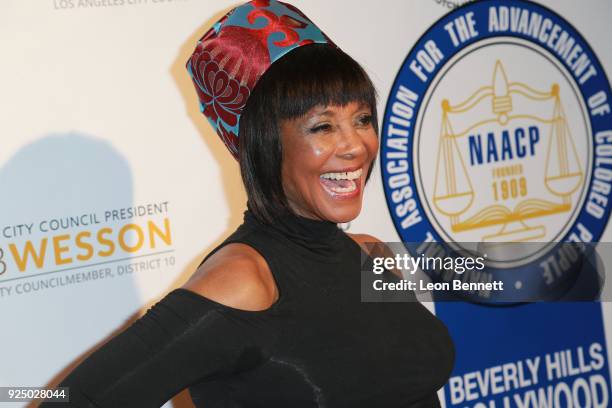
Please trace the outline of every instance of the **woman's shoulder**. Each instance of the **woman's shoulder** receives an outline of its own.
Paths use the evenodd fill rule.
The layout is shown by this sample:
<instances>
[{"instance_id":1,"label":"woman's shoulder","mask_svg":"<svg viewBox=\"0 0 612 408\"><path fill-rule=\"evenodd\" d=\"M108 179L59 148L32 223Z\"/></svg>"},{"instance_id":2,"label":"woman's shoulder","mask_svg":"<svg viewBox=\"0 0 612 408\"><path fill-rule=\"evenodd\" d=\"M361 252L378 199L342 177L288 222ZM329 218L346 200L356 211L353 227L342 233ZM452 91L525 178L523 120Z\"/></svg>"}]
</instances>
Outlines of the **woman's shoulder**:
<instances>
[{"instance_id":1,"label":"woman's shoulder","mask_svg":"<svg viewBox=\"0 0 612 408\"><path fill-rule=\"evenodd\" d=\"M358 244L359 244L365 253L372 257L377 256L383 256L386 254L390 253L390 249L388 247L384 242L377 238L369 234L361 233L345 233Z\"/></svg>"},{"instance_id":2,"label":"woman's shoulder","mask_svg":"<svg viewBox=\"0 0 612 408\"><path fill-rule=\"evenodd\" d=\"M347 233L348 236L356 242L369 257L374 258L380 257L385 258L394 258L395 255L391 248L384 242L377 238L369 234L361 233ZM390 271L401 278L402 276L401 272L395 268L391 268Z\"/></svg>"},{"instance_id":3,"label":"woman's shoulder","mask_svg":"<svg viewBox=\"0 0 612 408\"><path fill-rule=\"evenodd\" d=\"M279 294L268 264L261 254L249 245L237 242L233 242L225 245L208 257L182 287L199 295L232 308L253 311L260 311L270 308L278 298Z\"/></svg>"},{"instance_id":4,"label":"woman's shoulder","mask_svg":"<svg viewBox=\"0 0 612 408\"><path fill-rule=\"evenodd\" d=\"M347 231L347 235L359 243L372 242L381 243L383 242L379 239L369 234L361 233L348 233Z\"/></svg>"}]
</instances>

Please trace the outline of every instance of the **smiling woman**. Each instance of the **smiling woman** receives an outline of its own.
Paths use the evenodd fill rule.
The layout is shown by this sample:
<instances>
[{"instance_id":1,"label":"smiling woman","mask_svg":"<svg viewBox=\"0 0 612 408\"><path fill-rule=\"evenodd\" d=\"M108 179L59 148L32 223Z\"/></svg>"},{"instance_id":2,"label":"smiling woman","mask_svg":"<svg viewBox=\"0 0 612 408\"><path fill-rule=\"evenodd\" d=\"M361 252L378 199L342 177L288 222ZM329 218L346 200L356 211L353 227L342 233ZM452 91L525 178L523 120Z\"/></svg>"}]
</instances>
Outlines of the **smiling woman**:
<instances>
[{"instance_id":1,"label":"smiling woman","mask_svg":"<svg viewBox=\"0 0 612 408\"><path fill-rule=\"evenodd\" d=\"M310 44L296 49L270 66L260 79L248 100L242 116L239 138L241 146L240 161L244 184L255 215L261 220L268 223L274 219L274 214L290 209L296 213L311 218L345 222L355 218L360 213L363 188L369 178L378 147L378 130L375 87L361 66L345 53L330 44ZM355 182L343 182L325 181L332 179L346 179L345 172L351 172ZM356 189L342 191L354 183ZM362 173L355 179L358 170Z\"/></svg>"},{"instance_id":2,"label":"smiling woman","mask_svg":"<svg viewBox=\"0 0 612 408\"><path fill-rule=\"evenodd\" d=\"M361 209L363 187L378 148L378 140L372 124L372 109L363 103L351 102L346 107L335 106L315 108L299 119L281 121L282 144L284 148L283 163L283 174L284 190L291 208L297 214L315 219L332 220L337 223L349 221L357 217Z\"/></svg>"},{"instance_id":3,"label":"smiling woman","mask_svg":"<svg viewBox=\"0 0 612 408\"><path fill-rule=\"evenodd\" d=\"M341 50L295 7L271 0L254 0L229 12L202 38L187 65L200 100L201 110L239 164L248 199L242 225L206 255L190 279L155 304L143 317L90 356L59 385L70 387L71 407L157 407L187 387L196 407L327 407L439 408L436 391L447 381L454 361L454 347L445 326L411 295L411 302L361 302L361 243L376 239L367 235L348 235L336 224L353 220L361 213L363 194L378 150L376 96L372 82L359 64ZM395 279L389 271L380 278Z\"/></svg>"}]
</instances>

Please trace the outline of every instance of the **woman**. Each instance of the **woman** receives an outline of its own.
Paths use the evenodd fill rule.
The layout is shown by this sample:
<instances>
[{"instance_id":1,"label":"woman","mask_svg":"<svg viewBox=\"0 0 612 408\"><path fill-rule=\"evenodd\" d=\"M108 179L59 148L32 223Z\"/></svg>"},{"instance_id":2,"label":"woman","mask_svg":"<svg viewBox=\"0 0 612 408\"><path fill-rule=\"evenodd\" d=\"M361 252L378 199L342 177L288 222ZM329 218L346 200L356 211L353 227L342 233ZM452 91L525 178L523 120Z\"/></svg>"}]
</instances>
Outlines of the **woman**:
<instances>
[{"instance_id":1,"label":"woman","mask_svg":"<svg viewBox=\"0 0 612 408\"><path fill-rule=\"evenodd\" d=\"M361 245L373 237L343 233L336 224L352 220L360 213L364 186L369 178L378 148L376 98L373 85L361 66L341 50L296 8L274 1L251 1L229 12L201 39L188 64L203 112L239 163L248 198L243 224L207 256L189 281L160 300L142 318L90 356L59 385L70 387L71 406L98 407L157 407L187 387L197 407L439 407L436 391L446 382L454 360L454 349L444 325L417 302L395 303L369 303L361 301Z\"/></svg>"}]
</instances>

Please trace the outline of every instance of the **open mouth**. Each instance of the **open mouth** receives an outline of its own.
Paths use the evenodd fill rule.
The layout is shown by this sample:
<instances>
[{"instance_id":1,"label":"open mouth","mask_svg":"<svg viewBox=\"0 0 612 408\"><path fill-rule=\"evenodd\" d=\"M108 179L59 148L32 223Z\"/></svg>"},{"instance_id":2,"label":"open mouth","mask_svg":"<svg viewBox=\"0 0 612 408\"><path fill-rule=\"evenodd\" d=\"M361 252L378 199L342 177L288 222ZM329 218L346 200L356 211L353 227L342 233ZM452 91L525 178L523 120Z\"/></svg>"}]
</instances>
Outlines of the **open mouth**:
<instances>
[{"instance_id":1,"label":"open mouth","mask_svg":"<svg viewBox=\"0 0 612 408\"><path fill-rule=\"evenodd\" d=\"M360 168L354 171L344 172L330 172L319 175L321 182L324 188L333 195L350 195L357 192L360 186L359 184L362 173L362 169Z\"/></svg>"}]
</instances>

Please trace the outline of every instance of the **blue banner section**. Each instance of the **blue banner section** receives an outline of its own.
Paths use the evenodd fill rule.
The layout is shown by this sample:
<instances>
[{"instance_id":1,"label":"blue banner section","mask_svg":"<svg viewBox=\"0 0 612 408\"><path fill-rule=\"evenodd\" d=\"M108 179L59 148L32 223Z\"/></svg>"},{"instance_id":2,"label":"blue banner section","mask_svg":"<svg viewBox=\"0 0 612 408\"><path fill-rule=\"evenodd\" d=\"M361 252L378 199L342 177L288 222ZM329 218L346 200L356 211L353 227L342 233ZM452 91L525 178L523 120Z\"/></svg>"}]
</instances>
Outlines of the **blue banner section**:
<instances>
[{"instance_id":1,"label":"blue banner section","mask_svg":"<svg viewBox=\"0 0 612 408\"><path fill-rule=\"evenodd\" d=\"M542 303L511 307L487 307L464 303L437 303L436 315L443 320L451 332L457 352L455 367L445 390L446 407L500 408L517 407L608 407L611 401L609 369L601 306L597 303L586 302L582 303Z\"/></svg>"}]
</instances>

